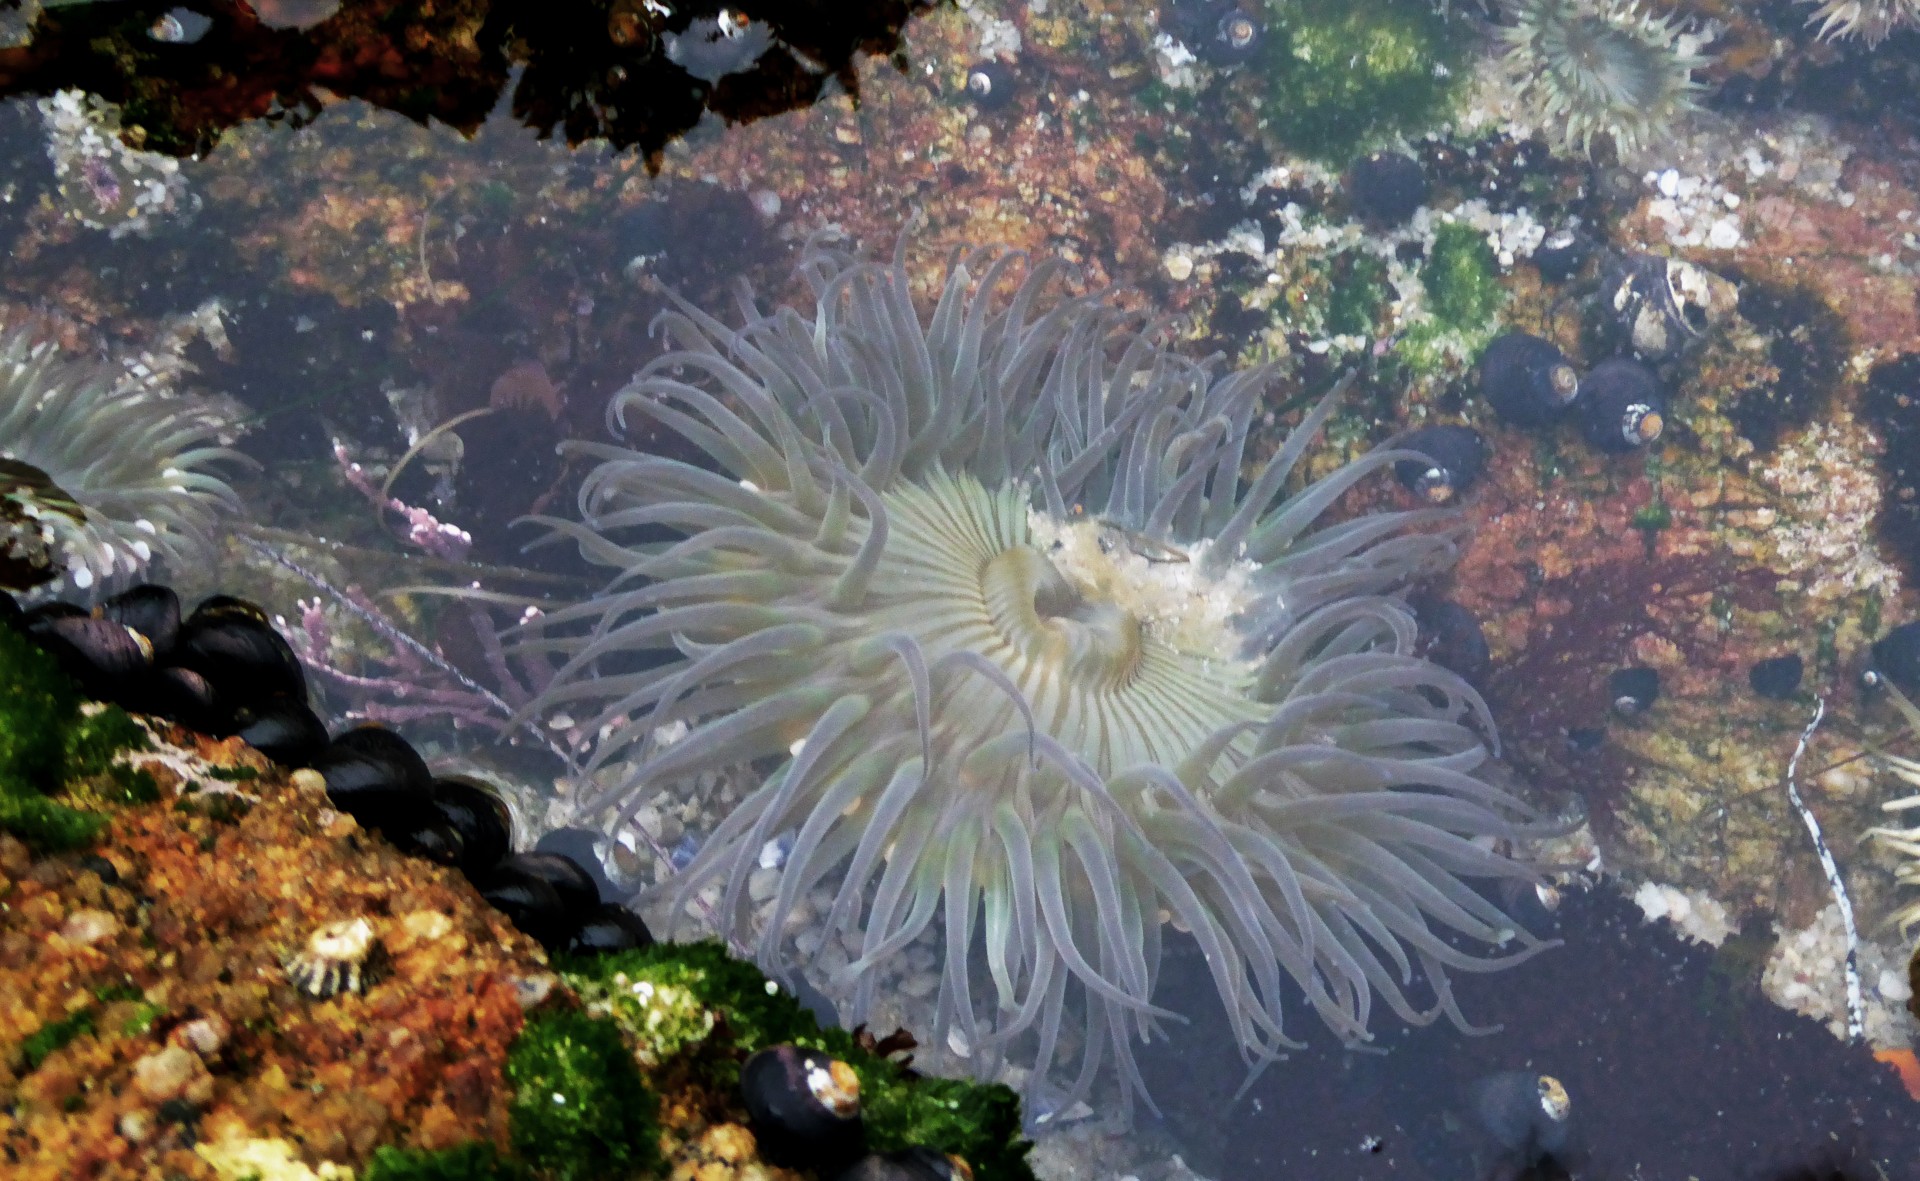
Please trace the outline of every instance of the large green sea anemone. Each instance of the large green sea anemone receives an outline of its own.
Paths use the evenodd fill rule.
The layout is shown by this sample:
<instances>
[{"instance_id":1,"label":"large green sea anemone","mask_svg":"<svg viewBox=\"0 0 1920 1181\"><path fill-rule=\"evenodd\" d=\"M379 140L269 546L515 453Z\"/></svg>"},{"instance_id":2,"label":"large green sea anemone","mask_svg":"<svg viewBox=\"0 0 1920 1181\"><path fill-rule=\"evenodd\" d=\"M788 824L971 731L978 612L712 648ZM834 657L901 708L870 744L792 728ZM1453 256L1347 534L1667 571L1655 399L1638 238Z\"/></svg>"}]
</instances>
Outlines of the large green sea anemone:
<instances>
[{"instance_id":1,"label":"large green sea anemone","mask_svg":"<svg viewBox=\"0 0 1920 1181\"><path fill-rule=\"evenodd\" d=\"M1505 964L1541 946L1469 882L1530 872L1499 849L1545 827L1537 815L1483 778L1493 727L1468 684L1414 654L1417 627L1398 589L1454 560L1458 525L1445 511L1383 512L1317 525L1342 494L1408 453L1375 451L1312 483L1296 469L1335 403L1321 399L1270 456L1250 436L1283 378L1275 367L1215 375L1164 346L1162 330L1096 296L1061 293L1062 266L984 250L954 261L928 313L916 311L902 257L878 265L814 244L801 267L817 299L812 312L753 309L738 330L684 303L660 318L670 345L613 403L614 427L652 418L700 452L699 463L598 445L577 522L557 524L617 574L596 598L546 617L530 646L565 654L566 665L536 710L569 710L599 739L596 769L631 768L586 809L621 825L658 786L749 764L765 776L666 888L676 917L703 888L717 887L721 925L783 971L786 918L818 887L835 895L816 923L860 949L844 974L865 1006L877 968L937 923L946 947L935 1033L989 1071L1008 1058L1036 1065L1028 1088L1051 1105L1085 1093L1109 1061L1134 1085L1133 1046L1165 1012L1151 1004L1165 927L1175 924L1198 942L1249 1062L1286 1046L1285 1011L1303 1002L1344 1038L1365 1039L1376 997L1408 1021L1460 1015L1446 973ZM792 841L770 907L755 911L747 884L770 840Z\"/></svg>"}]
</instances>

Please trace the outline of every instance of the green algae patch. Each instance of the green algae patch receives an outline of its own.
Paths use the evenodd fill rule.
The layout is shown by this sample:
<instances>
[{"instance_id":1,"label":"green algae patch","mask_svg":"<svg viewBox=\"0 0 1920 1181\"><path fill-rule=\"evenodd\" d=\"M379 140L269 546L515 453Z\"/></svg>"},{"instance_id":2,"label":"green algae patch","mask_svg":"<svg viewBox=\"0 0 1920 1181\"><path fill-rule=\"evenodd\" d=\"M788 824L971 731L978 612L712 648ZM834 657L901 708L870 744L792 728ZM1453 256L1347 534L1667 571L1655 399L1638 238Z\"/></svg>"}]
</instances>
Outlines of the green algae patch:
<instances>
[{"instance_id":1,"label":"green algae patch","mask_svg":"<svg viewBox=\"0 0 1920 1181\"><path fill-rule=\"evenodd\" d=\"M509 1052L505 1073L515 1092L510 1111L512 1143L516 1154L552 1181L611 1181L656 1173L659 1166L658 1097L646 1086L620 1028L612 1020L571 1011L558 1011L532 1017Z\"/></svg>"},{"instance_id":2,"label":"green algae patch","mask_svg":"<svg viewBox=\"0 0 1920 1181\"><path fill-rule=\"evenodd\" d=\"M40 852L60 852L88 846L106 823L105 817L47 798L67 781L71 738L81 719L79 691L51 659L21 635L0 626L0 830L10 833Z\"/></svg>"},{"instance_id":3,"label":"green algae patch","mask_svg":"<svg viewBox=\"0 0 1920 1181\"><path fill-rule=\"evenodd\" d=\"M151 775L118 763L122 752L148 749L151 744L143 728L118 706L85 704L77 688L52 659L25 637L0 627L0 828L41 852L65 852L90 845L108 820L96 807L152 802L159 794Z\"/></svg>"},{"instance_id":4,"label":"green algae patch","mask_svg":"<svg viewBox=\"0 0 1920 1181\"><path fill-rule=\"evenodd\" d=\"M977 1181L1032 1181L1017 1095L1005 1086L921 1076L864 1044L853 1034L837 1028L822 1028L811 1012L752 965L731 957L720 942L663 945L561 963L562 976L592 1012L615 1022L631 1041L641 1062L689 1061L715 1088L737 1088L740 1064L753 1052L783 1042L822 1051L851 1065L860 1078L863 1115L870 1150L883 1153L917 1145L967 1160Z\"/></svg>"},{"instance_id":5,"label":"green algae patch","mask_svg":"<svg viewBox=\"0 0 1920 1181\"><path fill-rule=\"evenodd\" d=\"M95 1015L89 1007L63 1019L44 1025L20 1044L19 1055L26 1072L34 1071L50 1056L79 1037L95 1033Z\"/></svg>"},{"instance_id":6,"label":"green algae patch","mask_svg":"<svg viewBox=\"0 0 1920 1181\"><path fill-rule=\"evenodd\" d=\"M1439 14L1428 5L1386 0L1296 0L1268 6L1269 50L1259 74L1268 90L1261 111L1271 132L1290 149L1338 165L1368 149L1440 126L1450 115L1462 81L1468 76L1471 35L1467 22Z\"/></svg>"},{"instance_id":7,"label":"green algae patch","mask_svg":"<svg viewBox=\"0 0 1920 1181\"><path fill-rule=\"evenodd\" d=\"M384 1146L377 1149L361 1174L361 1181L524 1181L531 1176L524 1166L502 1155L491 1143L476 1141L445 1149L429 1151Z\"/></svg>"},{"instance_id":8,"label":"green algae patch","mask_svg":"<svg viewBox=\"0 0 1920 1181\"><path fill-rule=\"evenodd\" d=\"M1419 275L1424 291L1426 317L1409 328L1395 348L1395 355L1415 374L1428 375L1463 366L1477 357L1498 331L1497 314L1507 298L1497 259L1482 232L1460 221L1440 224Z\"/></svg>"}]
</instances>

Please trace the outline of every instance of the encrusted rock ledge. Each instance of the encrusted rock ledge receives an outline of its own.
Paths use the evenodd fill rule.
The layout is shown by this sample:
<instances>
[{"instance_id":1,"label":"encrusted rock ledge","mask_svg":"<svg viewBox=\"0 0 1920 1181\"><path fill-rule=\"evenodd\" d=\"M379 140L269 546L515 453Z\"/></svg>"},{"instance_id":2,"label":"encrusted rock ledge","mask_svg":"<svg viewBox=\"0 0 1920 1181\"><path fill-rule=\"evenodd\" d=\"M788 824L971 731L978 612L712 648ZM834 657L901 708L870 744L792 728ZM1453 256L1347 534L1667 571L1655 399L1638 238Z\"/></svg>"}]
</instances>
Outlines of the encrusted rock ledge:
<instances>
[{"instance_id":1,"label":"encrusted rock ledge","mask_svg":"<svg viewBox=\"0 0 1920 1181\"><path fill-rule=\"evenodd\" d=\"M330 804L316 772L282 770L235 738L219 742L109 707L81 704L36 651L0 629L0 874L0 1170L19 1181L119 1177L307 1179L494 1178L813 1178L762 1162L739 1089L739 1066L750 1052L781 1041L832 1054L858 1073L868 1148L879 1154L917 1146L954 1159L951 1175L994 1181L1030 1180L1016 1099L1009 1090L917 1076L873 1039L820 1027L792 998L715 944L666 945L554 962L453 870L407 856Z\"/></svg>"}]
</instances>

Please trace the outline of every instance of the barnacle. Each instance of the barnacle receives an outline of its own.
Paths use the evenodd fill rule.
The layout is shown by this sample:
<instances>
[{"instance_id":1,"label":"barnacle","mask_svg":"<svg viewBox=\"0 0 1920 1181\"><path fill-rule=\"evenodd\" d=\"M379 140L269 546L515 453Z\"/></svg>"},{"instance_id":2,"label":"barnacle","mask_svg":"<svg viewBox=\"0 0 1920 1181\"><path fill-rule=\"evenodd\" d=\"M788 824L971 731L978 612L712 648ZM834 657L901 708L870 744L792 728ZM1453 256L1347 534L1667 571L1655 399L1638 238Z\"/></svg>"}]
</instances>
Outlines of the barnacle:
<instances>
[{"instance_id":1,"label":"barnacle","mask_svg":"<svg viewBox=\"0 0 1920 1181\"><path fill-rule=\"evenodd\" d=\"M0 558L65 572L72 589L85 593L128 581L156 558L179 562L208 552L222 510L239 510L237 496L219 473L220 465L240 458L220 443L220 435L236 428L234 418L218 403L138 383L115 363L64 358L42 323L0 320L0 530Z\"/></svg>"},{"instance_id":2,"label":"barnacle","mask_svg":"<svg viewBox=\"0 0 1920 1181\"><path fill-rule=\"evenodd\" d=\"M298 990L316 998L324 999L342 992L363 993L384 975L389 962L388 954L369 920L361 917L330 922L314 929L301 951L288 958L285 967L288 979Z\"/></svg>"},{"instance_id":3,"label":"barnacle","mask_svg":"<svg viewBox=\"0 0 1920 1181\"><path fill-rule=\"evenodd\" d=\"M1293 478L1336 400L1324 397L1244 483L1274 366L1216 376L1161 344L1161 330L1097 297L1056 292L1063 265L983 250L955 260L926 318L913 305L903 253L880 265L814 243L800 266L816 297L813 311L753 309L738 331L682 301L657 321L671 344L613 402L613 426L651 417L702 452L700 463L596 444L577 522L550 522L618 575L592 600L550 613L522 643L567 659L533 712L570 711L598 741L591 767L610 787L582 807L618 829L660 785L752 765L767 773L663 892L679 922L702 889L713 887L722 925L782 972L789 915L819 887L833 892L816 921L860 950L841 976L862 1021L878 967L939 921L946 937L937 1034L986 1072L1012 1057L1034 1063L1029 1094L1053 1103L1086 1093L1107 1061L1137 1086L1131 1047L1165 1012L1151 1004L1165 924L1193 933L1250 1062L1287 1046L1282 1011L1296 994L1342 1036L1365 1039L1375 996L1407 1020L1463 1019L1446 971L1487 969L1542 946L1467 881L1530 872L1494 846L1553 826L1482 777L1492 731L1483 703L1462 679L1413 655L1417 627L1397 588L1452 563L1459 527L1449 510L1386 511L1318 528L1316 522L1349 488L1414 453L1379 449L1312 483ZM755 916L747 881L775 837L791 843L767 914ZM1078 1061L1064 1096L1050 1078L1058 1058ZM1069 1014L1085 1023L1075 1052L1062 1050Z\"/></svg>"},{"instance_id":4,"label":"barnacle","mask_svg":"<svg viewBox=\"0 0 1920 1181\"><path fill-rule=\"evenodd\" d=\"M1655 16L1635 0L1508 0L1498 34L1507 47L1501 64L1548 133L1565 146L1590 152L1595 137L1608 135L1623 153L1651 144L1677 117L1694 107L1694 96L1704 87L1693 75L1708 62L1700 46L1705 38L1685 30L1675 18Z\"/></svg>"},{"instance_id":5,"label":"barnacle","mask_svg":"<svg viewBox=\"0 0 1920 1181\"><path fill-rule=\"evenodd\" d=\"M1819 36L1824 39L1860 37L1869 47L1876 46L1898 29L1920 26L1920 0L1800 0L1804 3L1816 3L1817 7L1807 23L1819 23Z\"/></svg>"}]
</instances>

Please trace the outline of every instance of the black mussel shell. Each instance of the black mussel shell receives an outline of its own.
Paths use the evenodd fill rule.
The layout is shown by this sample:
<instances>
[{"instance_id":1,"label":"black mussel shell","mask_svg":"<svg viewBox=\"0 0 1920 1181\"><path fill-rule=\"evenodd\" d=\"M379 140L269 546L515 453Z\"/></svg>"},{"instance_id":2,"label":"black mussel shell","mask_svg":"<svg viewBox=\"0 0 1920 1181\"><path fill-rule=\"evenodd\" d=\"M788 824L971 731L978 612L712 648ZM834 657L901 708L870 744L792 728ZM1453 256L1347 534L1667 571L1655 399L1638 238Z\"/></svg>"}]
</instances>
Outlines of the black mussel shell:
<instances>
[{"instance_id":1,"label":"black mussel shell","mask_svg":"<svg viewBox=\"0 0 1920 1181\"><path fill-rule=\"evenodd\" d=\"M557 853L531 852L508 856L499 864L545 881L557 891L568 915L577 917L594 911L601 902L600 891L592 875L571 858Z\"/></svg>"},{"instance_id":2,"label":"black mussel shell","mask_svg":"<svg viewBox=\"0 0 1920 1181\"><path fill-rule=\"evenodd\" d=\"M422 823L405 827L389 826L383 828L382 833L395 847L405 854L452 868L460 868L464 857L464 842L460 833L442 818L434 816Z\"/></svg>"},{"instance_id":3,"label":"black mussel shell","mask_svg":"<svg viewBox=\"0 0 1920 1181\"><path fill-rule=\"evenodd\" d=\"M654 937L640 916L626 907L613 903L602 903L575 926L566 943L567 954L588 955L644 948L653 944Z\"/></svg>"},{"instance_id":4,"label":"black mussel shell","mask_svg":"<svg viewBox=\"0 0 1920 1181\"><path fill-rule=\"evenodd\" d=\"M1554 283L1561 283L1575 277L1592 253L1590 244L1583 234L1574 229L1563 229L1547 236L1531 257L1543 280Z\"/></svg>"},{"instance_id":5,"label":"black mussel shell","mask_svg":"<svg viewBox=\"0 0 1920 1181\"><path fill-rule=\"evenodd\" d=\"M1551 341L1523 332L1510 332L1495 339L1483 353L1480 363L1480 391L1503 421L1519 426L1542 426L1556 421L1583 391L1584 384L1564 354Z\"/></svg>"},{"instance_id":6,"label":"black mussel shell","mask_svg":"<svg viewBox=\"0 0 1920 1181\"><path fill-rule=\"evenodd\" d=\"M1210 36L1204 37L1195 48L1198 55L1217 65L1232 65L1250 60L1260 52L1265 33L1262 23L1251 13L1238 7L1232 7L1223 14Z\"/></svg>"},{"instance_id":7,"label":"black mussel shell","mask_svg":"<svg viewBox=\"0 0 1920 1181\"><path fill-rule=\"evenodd\" d=\"M1430 504L1441 505L1451 503L1466 493L1484 471L1488 450L1484 440L1474 428L1458 425L1438 425L1416 429L1392 443L1394 449L1420 452L1432 462L1401 460L1394 464L1395 477L1405 487Z\"/></svg>"},{"instance_id":8,"label":"black mussel shell","mask_svg":"<svg viewBox=\"0 0 1920 1181\"><path fill-rule=\"evenodd\" d=\"M117 622L83 613L48 612L28 614L27 634L73 678L89 696L103 700L136 704L152 671L152 647L146 637Z\"/></svg>"},{"instance_id":9,"label":"black mussel shell","mask_svg":"<svg viewBox=\"0 0 1920 1181\"><path fill-rule=\"evenodd\" d=\"M168 587L143 582L108 598L100 605L99 614L142 634L150 643L156 659L164 661L176 644L182 624L181 606L177 595Z\"/></svg>"},{"instance_id":10,"label":"black mussel shell","mask_svg":"<svg viewBox=\"0 0 1920 1181\"><path fill-rule=\"evenodd\" d=\"M432 774L416 751L399 735L378 726L361 726L342 733L312 759L311 766L325 777L330 802L368 827L398 831L422 827L438 818L431 796Z\"/></svg>"},{"instance_id":11,"label":"black mussel shell","mask_svg":"<svg viewBox=\"0 0 1920 1181\"><path fill-rule=\"evenodd\" d=\"M963 83L965 96L977 107L983 110L996 110L1008 104L1017 92L1017 82L1012 71L1000 62L987 60L969 66Z\"/></svg>"},{"instance_id":12,"label":"black mussel shell","mask_svg":"<svg viewBox=\"0 0 1920 1181\"><path fill-rule=\"evenodd\" d=\"M1920 619L1896 627L1871 645L1871 658L1865 677L1869 686L1877 686L1884 678L1908 696L1920 696Z\"/></svg>"},{"instance_id":13,"label":"black mussel shell","mask_svg":"<svg viewBox=\"0 0 1920 1181\"><path fill-rule=\"evenodd\" d=\"M587 874L594 882L599 900L610 900L622 897L628 892L617 888L608 876L598 850L605 837L600 833L578 827L563 827L548 831L539 837L532 850L537 853L559 855L569 860Z\"/></svg>"},{"instance_id":14,"label":"black mussel shell","mask_svg":"<svg viewBox=\"0 0 1920 1181\"><path fill-rule=\"evenodd\" d=\"M1425 658L1451 671L1476 687L1483 681L1491 665L1490 649L1480 622L1472 613L1456 602L1438 595L1420 594L1410 599L1420 631L1420 654Z\"/></svg>"},{"instance_id":15,"label":"black mussel shell","mask_svg":"<svg viewBox=\"0 0 1920 1181\"><path fill-rule=\"evenodd\" d=\"M470 878L482 873L510 854L512 843L512 816L504 801L486 787L462 779L441 777L434 780L432 786L433 803L441 818L461 836L463 850L460 867Z\"/></svg>"},{"instance_id":16,"label":"black mussel shell","mask_svg":"<svg viewBox=\"0 0 1920 1181\"><path fill-rule=\"evenodd\" d=\"M755 1053L740 1067L741 1094L762 1156L770 1163L790 1168L812 1168L827 1176L857 1160L865 1151L864 1124L860 1113L858 1080L850 1067L821 1052L781 1043Z\"/></svg>"},{"instance_id":17,"label":"black mussel shell","mask_svg":"<svg viewBox=\"0 0 1920 1181\"><path fill-rule=\"evenodd\" d=\"M834 1181L971 1181L972 1172L955 1158L929 1148L914 1146L896 1152L868 1154L836 1177Z\"/></svg>"},{"instance_id":18,"label":"black mussel shell","mask_svg":"<svg viewBox=\"0 0 1920 1181\"><path fill-rule=\"evenodd\" d=\"M276 697L236 707L232 713L236 735L275 762L288 767L307 767L329 743L326 728L319 717L303 702L288 697Z\"/></svg>"},{"instance_id":19,"label":"black mussel shell","mask_svg":"<svg viewBox=\"0 0 1920 1181\"><path fill-rule=\"evenodd\" d=\"M233 715L210 682L198 673L177 665L156 669L147 682L143 706L135 707L174 722L190 730L216 737L224 737L232 733Z\"/></svg>"},{"instance_id":20,"label":"black mussel shell","mask_svg":"<svg viewBox=\"0 0 1920 1181\"><path fill-rule=\"evenodd\" d=\"M1800 686L1804 671L1804 662L1798 653L1759 660L1750 667L1748 680L1751 688L1757 695L1777 699L1787 699L1792 697Z\"/></svg>"},{"instance_id":21,"label":"black mussel shell","mask_svg":"<svg viewBox=\"0 0 1920 1181\"><path fill-rule=\"evenodd\" d=\"M1658 698L1660 690L1660 678L1657 670L1649 667L1635 666L1616 670L1609 676L1608 693L1614 711L1623 716L1636 716L1648 710Z\"/></svg>"},{"instance_id":22,"label":"black mussel shell","mask_svg":"<svg viewBox=\"0 0 1920 1181\"><path fill-rule=\"evenodd\" d=\"M1580 382L1581 425L1585 439L1598 450L1614 453L1630 452L1655 441L1662 433L1666 408L1658 378L1645 365L1628 358L1612 358L1596 366Z\"/></svg>"},{"instance_id":23,"label":"black mussel shell","mask_svg":"<svg viewBox=\"0 0 1920 1181\"><path fill-rule=\"evenodd\" d=\"M474 881L475 888L487 902L503 913L516 927L550 951L557 951L564 947L573 927L570 915L553 885L545 879L513 864L509 858Z\"/></svg>"},{"instance_id":24,"label":"black mussel shell","mask_svg":"<svg viewBox=\"0 0 1920 1181\"><path fill-rule=\"evenodd\" d=\"M237 701L284 695L305 702L308 696L304 672L292 648L255 605L217 596L198 607L182 626L170 662L194 670L207 678L221 694Z\"/></svg>"},{"instance_id":25,"label":"black mussel shell","mask_svg":"<svg viewBox=\"0 0 1920 1181\"><path fill-rule=\"evenodd\" d=\"M1384 151L1376 151L1355 160L1349 167L1344 184L1350 203L1363 219L1380 226L1395 226L1405 223L1426 203L1429 195L1429 183L1419 162L1406 154Z\"/></svg>"}]
</instances>

